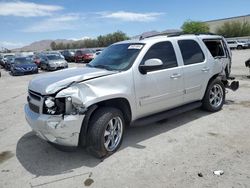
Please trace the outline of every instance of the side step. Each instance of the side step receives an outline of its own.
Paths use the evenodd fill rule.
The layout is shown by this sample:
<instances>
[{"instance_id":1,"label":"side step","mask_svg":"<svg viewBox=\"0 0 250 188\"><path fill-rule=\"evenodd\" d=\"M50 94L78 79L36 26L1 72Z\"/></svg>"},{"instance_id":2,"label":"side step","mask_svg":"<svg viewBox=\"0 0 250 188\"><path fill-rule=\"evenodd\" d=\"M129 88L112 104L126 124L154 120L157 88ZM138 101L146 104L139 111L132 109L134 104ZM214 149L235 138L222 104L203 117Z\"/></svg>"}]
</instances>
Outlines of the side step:
<instances>
[{"instance_id":1,"label":"side step","mask_svg":"<svg viewBox=\"0 0 250 188\"><path fill-rule=\"evenodd\" d=\"M132 127L134 125L144 125L149 124L162 120L175 116L188 111L201 107L202 103L199 101L197 102L195 102L178 107L173 109L162 112L152 115L142 118L138 119L131 123Z\"/></svg>"}]
</instances>

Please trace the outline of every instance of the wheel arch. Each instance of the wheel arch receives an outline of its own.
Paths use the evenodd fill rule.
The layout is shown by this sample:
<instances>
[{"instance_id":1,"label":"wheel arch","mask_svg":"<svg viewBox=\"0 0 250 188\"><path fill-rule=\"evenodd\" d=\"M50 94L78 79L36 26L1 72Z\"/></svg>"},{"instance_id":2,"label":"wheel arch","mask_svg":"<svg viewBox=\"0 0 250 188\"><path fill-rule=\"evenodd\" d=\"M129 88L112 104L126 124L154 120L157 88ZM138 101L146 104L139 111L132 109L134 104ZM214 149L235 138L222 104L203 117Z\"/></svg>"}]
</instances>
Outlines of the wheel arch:
<instances>
[{"instance_id":1,"label":"wheel arch","mask_svg":"<svg viewBox=\"0 0 250 188\"><path fill-rule=\"evenodd\" d=\"M119 109L122 113L124 117L125 123L126 126L130 125L132 117L132 114L131 107L128 100L125 98L113 98L115 99L110 99L98 102L89 106L87 112L85 113L85 117L82 123L79 139L79 144L80 144L83 146L87 145L86 144L86 140L89 128L89 123L91 118L95 112L97 110L102 107L113 107Z\"/></svg>"}]
</instances>

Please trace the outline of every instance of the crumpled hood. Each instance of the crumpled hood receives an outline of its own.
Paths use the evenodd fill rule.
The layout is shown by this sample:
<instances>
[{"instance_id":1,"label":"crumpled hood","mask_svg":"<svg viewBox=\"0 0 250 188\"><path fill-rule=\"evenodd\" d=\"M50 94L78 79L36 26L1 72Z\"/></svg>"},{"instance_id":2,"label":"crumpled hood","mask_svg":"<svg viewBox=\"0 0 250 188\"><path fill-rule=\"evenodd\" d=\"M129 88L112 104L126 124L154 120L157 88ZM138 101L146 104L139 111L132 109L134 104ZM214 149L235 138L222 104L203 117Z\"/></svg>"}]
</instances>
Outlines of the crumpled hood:
<instances>
[{"instance_id":1,"label":"crumpled hood","mask_svg":"<svg viewBox=\"0 0 250 188\"><path fill-rule=\"evenodd\" d=\"M71 68L58 71L50 73L46 73L38 76L31 80L28 87L30 91L31 90L37 92L43 95L53 94L57 92L59 90L65 87L66 87L73 82L78 82L98 77L116 73L115 71L109 71L102 69L93 68L87 67L83 67L85 68Z\"/></svg>"}]
</instances>

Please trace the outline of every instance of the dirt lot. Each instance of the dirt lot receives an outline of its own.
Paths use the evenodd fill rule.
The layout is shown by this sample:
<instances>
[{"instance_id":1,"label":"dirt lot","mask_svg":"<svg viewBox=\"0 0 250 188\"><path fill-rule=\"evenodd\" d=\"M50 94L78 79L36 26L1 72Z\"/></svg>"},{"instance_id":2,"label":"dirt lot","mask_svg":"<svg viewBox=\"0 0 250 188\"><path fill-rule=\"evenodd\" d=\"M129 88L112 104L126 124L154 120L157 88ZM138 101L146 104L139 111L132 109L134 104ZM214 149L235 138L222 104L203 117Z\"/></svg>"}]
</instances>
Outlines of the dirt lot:
<instances>
[{"instance_id":1,"label":"dirt lot","mask_svg":"<svg viewBox=\"0 0 250 188\"><path fill-rule=\"evenodd\" d=\"M28 82L36 75L13 77L3 70L0 82L0 187L83 187L87 186L94 187L207 187L250 187L250 81L247 77L249 71L244 66L244 61L250 57L250 50L235 50L233 54L233 68L232 72L240 82L240 89L236 92L228 91L226 103L221 111L217 113L208 113L198 109L172 118L164 122L140 127L131 127L126 131L123 144L119 151L105 160L98 160L89 155L82 149L68 153L59 151L47 143L41 140L34 135L25 120L23 109L26 99ZM213 175L213 170L223 170L224 174L220 176ZM202 173L203 177L199 177L197 173Z\"/></svg>"}]
</instances>

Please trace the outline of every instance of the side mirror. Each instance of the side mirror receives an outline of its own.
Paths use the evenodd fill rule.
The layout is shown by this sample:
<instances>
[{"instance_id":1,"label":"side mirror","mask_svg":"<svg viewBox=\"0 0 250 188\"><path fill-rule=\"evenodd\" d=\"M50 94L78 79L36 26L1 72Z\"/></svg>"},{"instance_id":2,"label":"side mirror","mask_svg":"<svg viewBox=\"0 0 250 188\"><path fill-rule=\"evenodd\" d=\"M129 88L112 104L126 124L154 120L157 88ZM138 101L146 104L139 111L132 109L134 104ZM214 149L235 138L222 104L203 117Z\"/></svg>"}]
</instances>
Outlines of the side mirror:
<instances>
[{"instance_id":1,"label":"side mirror","mask_svg":"<svg viewBox=\"0 0 250 188\"><path fill-rule=\"evenodd\" d=\"M150 59L146 60L144 64L143 65L139 65L139 71L143 74L147 74L147 72L159 69L163 66L163 62L159 59L155 58L154 59Z\"/></svg>"}]
</instances>

